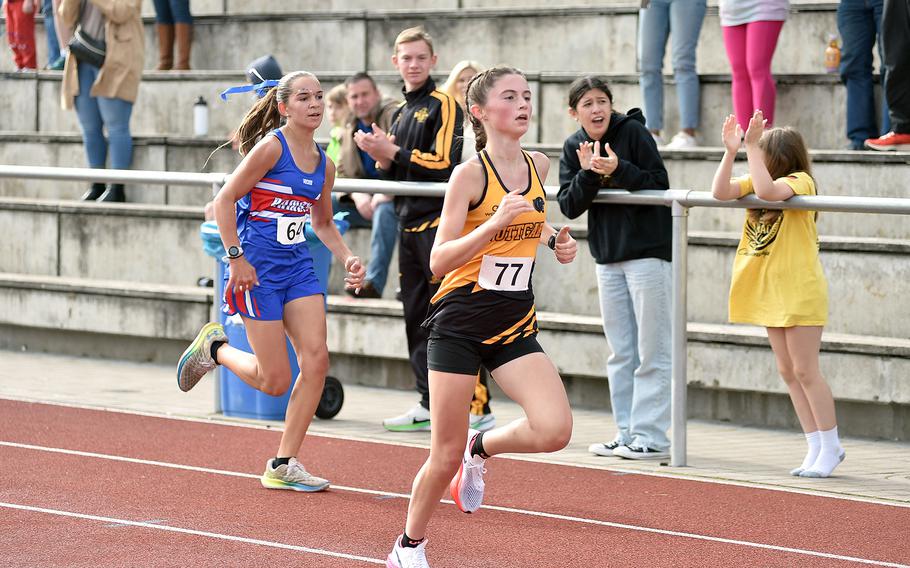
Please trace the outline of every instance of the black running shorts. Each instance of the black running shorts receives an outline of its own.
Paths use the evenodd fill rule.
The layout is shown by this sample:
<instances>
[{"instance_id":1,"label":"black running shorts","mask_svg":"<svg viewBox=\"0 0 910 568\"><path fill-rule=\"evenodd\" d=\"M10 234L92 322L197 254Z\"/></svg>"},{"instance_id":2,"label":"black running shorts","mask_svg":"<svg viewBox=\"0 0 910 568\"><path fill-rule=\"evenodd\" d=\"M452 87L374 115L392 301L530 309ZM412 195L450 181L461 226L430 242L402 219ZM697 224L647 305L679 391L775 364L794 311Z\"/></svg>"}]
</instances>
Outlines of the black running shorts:
<instances>
[{"instance_id":1,"label":"black running shorts","mask_svg":"<svg viewBox=\"0 0 910 568\"><path fill-rule=\"evenodd\" d=\"M476 375L482 365L490 372L507 363L528 354L544 351L537 341L536 334L507 344L498 344L488 345L472 340L440 334L433 330L428 340L428 368L434 371L470 375Z\"/></svg>"}]
</instances>

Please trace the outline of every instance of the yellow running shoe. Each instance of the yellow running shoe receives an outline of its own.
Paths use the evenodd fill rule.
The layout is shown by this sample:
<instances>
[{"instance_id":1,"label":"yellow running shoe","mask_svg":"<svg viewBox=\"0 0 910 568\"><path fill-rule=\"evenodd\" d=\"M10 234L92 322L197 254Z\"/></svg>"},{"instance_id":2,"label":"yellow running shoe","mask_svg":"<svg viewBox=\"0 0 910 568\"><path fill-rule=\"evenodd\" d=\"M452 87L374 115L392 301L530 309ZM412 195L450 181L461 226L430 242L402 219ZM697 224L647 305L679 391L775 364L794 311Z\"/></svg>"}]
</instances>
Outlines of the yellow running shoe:
<instances>
[{"instance_id":1,"label":"yellow running shoe","mask_svg":"<svg viewBox=\"0 0 910 568\"><path fill-rule=\"evenodd\" d=\"M209 322L203 326L198 335L182 355L177 366L177 380L178 386L182 391L186 392L192 389L206 373L216 368L217 365L211 356L211 346L214 341L229 343L222 324L214 322Z\"/></svg>"},{"instance_id":2,"label":"yellow running shoe","mask_svg":"<svg viewBox=\"0 0 910 568\"><path fill-rule=\"evenodd\" d=\"M321 491L329 487L329 481L311 474L295 458L291 458L288 464L274 467L272 458L267 462L265 471L261 477L261 482L264 487L274 489L281 489L308 492Z\"/></svg>"}]
</instances>

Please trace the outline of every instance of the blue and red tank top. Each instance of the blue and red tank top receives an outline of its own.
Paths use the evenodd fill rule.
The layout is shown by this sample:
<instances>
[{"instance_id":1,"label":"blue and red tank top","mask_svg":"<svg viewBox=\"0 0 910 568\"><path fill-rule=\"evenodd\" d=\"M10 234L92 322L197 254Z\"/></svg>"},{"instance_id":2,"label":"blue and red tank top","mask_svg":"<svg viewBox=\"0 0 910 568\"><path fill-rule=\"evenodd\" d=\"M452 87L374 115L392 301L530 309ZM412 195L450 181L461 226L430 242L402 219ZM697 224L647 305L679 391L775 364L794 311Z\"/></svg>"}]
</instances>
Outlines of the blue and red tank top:
<instances>
[{"instance_id":1,"label":"blue and red tank top","mask_svg":"<svg viewBox=\"0 0 910 568\"><path fill-rule=\"evenodd\" d=\"M325 180L326 157L321 148L317 147L321 157L319 164L314 172L305 172L296 165L283 133L277 129L271 132L282 144L282 152L276 163L246 196L236 203L238 235L243 246L285 251L292 250L308 253L304 238L304 223L309 221L311 208L321 196Z\"/></svg>"},{"instance_id":2,"label":"blue and red tank top","mask_svg":"<svg viewBox=\"0 0 910 568\"><path fill-rule=\"evenodd\" d=\"M314 172L304 172L295 163L283 133L277 129L269 133L278 139L282 146L282 153L274 166L257 182L249 193L236 202L236 210L238 234L247 259L257 269L257 276L262 286L268 288L281 288L292 284L313 270L313 260L305 241L305 224L309 221L312 207L321 197L325 181L326 155L319 146L320 161ZM229 278L229 269L224 277Z\"/></svg>"}]
</instances>

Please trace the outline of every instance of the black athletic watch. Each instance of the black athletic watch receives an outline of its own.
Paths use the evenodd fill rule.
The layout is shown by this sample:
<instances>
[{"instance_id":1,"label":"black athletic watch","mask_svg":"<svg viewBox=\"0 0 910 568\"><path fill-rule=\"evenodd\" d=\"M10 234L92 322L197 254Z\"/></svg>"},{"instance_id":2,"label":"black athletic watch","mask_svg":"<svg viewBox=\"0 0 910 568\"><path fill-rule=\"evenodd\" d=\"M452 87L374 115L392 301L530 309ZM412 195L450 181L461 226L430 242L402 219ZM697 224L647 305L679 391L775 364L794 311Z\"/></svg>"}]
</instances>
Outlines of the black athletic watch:
<instances>
[{"instance_id":1,"label":"black athletic watch","mask_svg":"<svg viewBox=\"0 0 910 568\"><path fill-rule=\"evenodd\" d=\"M557 234L559 233L554 233L554 234L550 236L547 242L547 245L550 249L555 251Z\"/></svg>"},{"instance_id":2,"label":"black athletic watch","mask_svg":"<svg viewBox=\"0 0 910 568\"><path fill-rule=\"evenodd\" d=\"M236 259L243 256L244 252L241 246L236 245L234 246L230 246L227 250L227 259Z\"/></svg>"}]
</instances>

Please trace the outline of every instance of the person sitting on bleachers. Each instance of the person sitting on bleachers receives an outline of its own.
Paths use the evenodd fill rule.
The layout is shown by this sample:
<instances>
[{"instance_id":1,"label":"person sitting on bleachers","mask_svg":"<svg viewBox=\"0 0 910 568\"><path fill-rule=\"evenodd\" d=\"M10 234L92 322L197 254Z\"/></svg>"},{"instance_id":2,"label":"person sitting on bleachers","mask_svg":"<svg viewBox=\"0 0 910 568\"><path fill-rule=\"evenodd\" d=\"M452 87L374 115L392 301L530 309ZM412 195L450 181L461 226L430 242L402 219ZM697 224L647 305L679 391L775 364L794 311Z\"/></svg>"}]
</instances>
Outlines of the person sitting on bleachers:
<instances>
[{"instance_id":1,"label":"person sitting on bleachers","mask_svg":"<svg viewBox=\"0 0 910 568\"><path fill-rule=\"evenodd\" d=\"M350 113L340 137L340 154L336 165L339 177L366 179L379 179L375 159L357 147L354 138L356 132L371 133L375 124L385 131L390 128L392 115L401 103L387 97L383 97L371 76L362 71L345 80L347 103ZM353 227L371 227L371 252L364 285L358 290L347 290L348 294L358 298L381 298L386 282L398 235L398 218L394 210L393 196L381 194L353 193L347 194L333 193L333 210L349 212L347 219Z\"/></svg>"}]
</instances>

